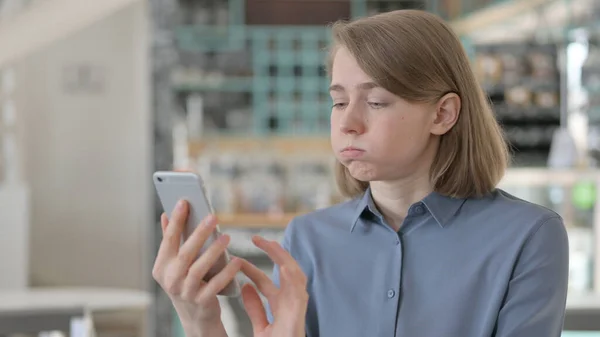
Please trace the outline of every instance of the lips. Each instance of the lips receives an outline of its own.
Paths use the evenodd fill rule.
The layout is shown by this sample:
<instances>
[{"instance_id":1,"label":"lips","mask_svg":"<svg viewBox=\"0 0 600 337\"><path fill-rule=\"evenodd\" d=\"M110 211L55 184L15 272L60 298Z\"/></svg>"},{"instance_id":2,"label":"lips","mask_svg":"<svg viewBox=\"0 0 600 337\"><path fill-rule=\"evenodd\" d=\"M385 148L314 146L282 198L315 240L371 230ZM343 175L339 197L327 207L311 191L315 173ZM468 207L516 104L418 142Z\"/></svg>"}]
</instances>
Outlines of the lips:
<instances>
[{"instance_id":1,"label":"lips","mask_svg":"<svg viewBox=\"0 0 600 337\"><path fill-rule=\"evenodd\" d=\"M344 158L353 159L360 158L365 152L364 150L359 148L350 146L345 148L340 151L341 156L346 157Z\"/></svg>"},{"instance_id":2,"label":"lips","mask_svg":"<svg viewBox=\"0 0 600 337\"><path fill-rule=\"evenodd\" d=\"M360 151L364 152L364 150L356 147L348 146L350 147L347 147L341 150L341 152L352 151Z\"/></svg>"}]
</instances>

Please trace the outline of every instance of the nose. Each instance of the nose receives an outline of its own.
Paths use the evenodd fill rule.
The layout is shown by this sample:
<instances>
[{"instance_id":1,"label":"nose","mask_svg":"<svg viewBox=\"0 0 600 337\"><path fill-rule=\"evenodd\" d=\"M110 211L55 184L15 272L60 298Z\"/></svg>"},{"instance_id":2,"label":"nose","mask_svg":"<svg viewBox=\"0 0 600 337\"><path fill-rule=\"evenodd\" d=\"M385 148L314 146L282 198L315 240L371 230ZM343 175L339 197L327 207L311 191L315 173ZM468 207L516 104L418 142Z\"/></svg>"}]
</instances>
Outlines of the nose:
<instances>
[{"instance_id":1,"label":"nose","mask_svg":"<svg viewBox=\"0 0 600 337\"><path fill-rule=\"evenodd\" d=\"M360 134L364 133L365 129L365 125L362 111L360 111L360 107L358 107L354 104L349 104L343 111L339 122L340 130L343 134Z\"/></svg>"}]
</instances>

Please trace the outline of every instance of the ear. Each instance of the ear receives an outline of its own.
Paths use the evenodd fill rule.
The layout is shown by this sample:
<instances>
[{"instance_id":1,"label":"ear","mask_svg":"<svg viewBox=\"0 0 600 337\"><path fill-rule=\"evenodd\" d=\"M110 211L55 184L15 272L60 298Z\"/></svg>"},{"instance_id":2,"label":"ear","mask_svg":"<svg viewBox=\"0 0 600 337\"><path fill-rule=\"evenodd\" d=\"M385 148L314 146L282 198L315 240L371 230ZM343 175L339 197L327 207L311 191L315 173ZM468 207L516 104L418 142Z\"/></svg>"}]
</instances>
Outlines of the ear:
<instances>
[{"instance_id":1,"label":"ear","mask_svg":"<svg viewBox=\"0 0 600 337\"><path fill-rule=\"evenodd\" d=\"M455 93L448 93L441 98L437 103L435 107L435 114L433 124L431 129L431 133L437 135L442 135L448 132L457 122L461 108L461 98Z\"/></svg>"}]
</instances>

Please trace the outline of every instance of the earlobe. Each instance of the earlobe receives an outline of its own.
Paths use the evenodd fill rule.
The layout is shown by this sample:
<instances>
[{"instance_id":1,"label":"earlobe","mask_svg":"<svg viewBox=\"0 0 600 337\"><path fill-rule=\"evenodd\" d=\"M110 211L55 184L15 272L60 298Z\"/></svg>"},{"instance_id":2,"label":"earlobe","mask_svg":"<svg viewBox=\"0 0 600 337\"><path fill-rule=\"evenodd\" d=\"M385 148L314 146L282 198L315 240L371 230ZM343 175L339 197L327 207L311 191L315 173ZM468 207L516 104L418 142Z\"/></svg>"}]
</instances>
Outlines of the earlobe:
<instances>
[{"instance_id":1,"label":"earlobe","mask_svg":"<svg viewBox=\"0 0 600 337\"><path fill-rule=\"evenodd\" d=\"M458 119L460 113L461 107L461 100L459 96L455 93L448 93L441 98L436 105L435 119L432 128L432 133L436 135L442 135L448 132L456 123Z\"/></svg>"}]
</instances>

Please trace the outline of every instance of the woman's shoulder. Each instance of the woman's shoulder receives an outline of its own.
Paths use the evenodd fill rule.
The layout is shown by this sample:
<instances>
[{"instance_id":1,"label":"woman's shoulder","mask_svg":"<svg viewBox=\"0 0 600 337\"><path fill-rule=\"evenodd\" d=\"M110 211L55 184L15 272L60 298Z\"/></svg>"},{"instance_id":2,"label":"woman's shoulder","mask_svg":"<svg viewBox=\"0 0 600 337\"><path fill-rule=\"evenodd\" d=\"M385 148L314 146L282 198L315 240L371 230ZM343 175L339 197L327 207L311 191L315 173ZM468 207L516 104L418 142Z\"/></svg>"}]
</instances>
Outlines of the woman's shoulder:
<instances>
[{"instance_id":1,"label":"woman's shoulder","mask_svg":"<svg viewBox=\"0 0 600 337\"><path fill-rule=\"evenodd\" d=\"M515 211L519 211L533 217L561 217L558 213L548 207L541 205L544 201L540 199L539 203L523 199L512 194L502 189L496 189L492 195L491 202L492 210L501 211L508 209Z\"/></svg>"},{"instance_id":2,"label":"woman's shoulder","mask_svg":"<svg viewBox=\"0 0 600 337\"><path fill-rule=\"evenodd\" d=\"M555 211L543 205L541 200L537 203L520 198L501 189L497 189L489 195L483 198L467 200L464 205L464 213L479 218L485 218L501 227L509 227L513 226L522 230L526 228L534 231L544 224L550 222L562 225L563 221L562 217Z\"/></svg>"}]
</instances>

